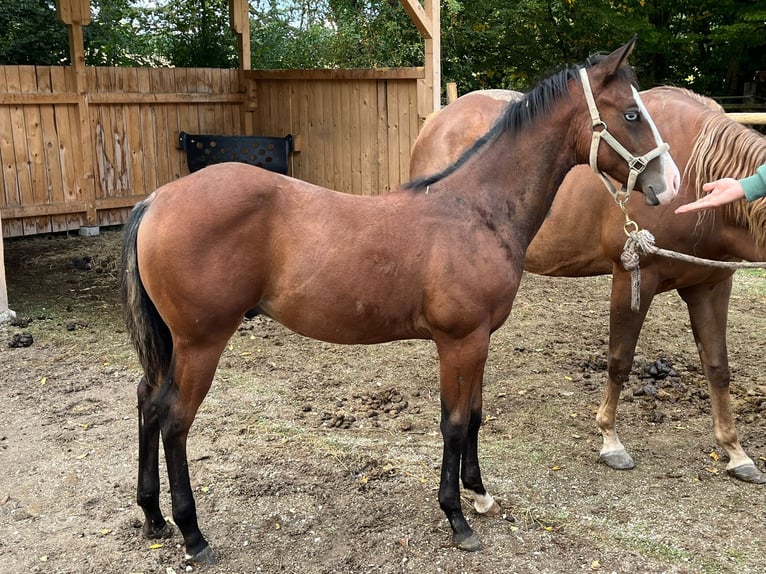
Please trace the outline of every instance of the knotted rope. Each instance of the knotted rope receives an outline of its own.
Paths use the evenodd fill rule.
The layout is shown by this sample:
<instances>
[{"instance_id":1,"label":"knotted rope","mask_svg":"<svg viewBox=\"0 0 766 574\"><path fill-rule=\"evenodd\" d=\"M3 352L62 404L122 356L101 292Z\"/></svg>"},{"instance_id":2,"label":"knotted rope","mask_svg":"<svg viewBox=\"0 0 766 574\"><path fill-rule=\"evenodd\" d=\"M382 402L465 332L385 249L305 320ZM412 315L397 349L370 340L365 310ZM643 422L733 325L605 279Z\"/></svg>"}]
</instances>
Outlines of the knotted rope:
<instances>
[{"instance_id":1,"label":"knotted rope","mask_svg":"<svg viewBox=\"0 0 766 574\"><path fill-rule=\"evenodd\" d=\"M690 263L728 269L757 268L766 268L766 262L731 262L706 259L656 247L654 237L647 229L639 230L637 224L628 218L626 213L625 233L628 237L621 255L621 261L624 268L631 273L632 284L631 303L631 310L635 312L640 309L640 254L647 254L658 255ZM620 204L624 209L624 204Z\"/></svg>"}]
</instances>

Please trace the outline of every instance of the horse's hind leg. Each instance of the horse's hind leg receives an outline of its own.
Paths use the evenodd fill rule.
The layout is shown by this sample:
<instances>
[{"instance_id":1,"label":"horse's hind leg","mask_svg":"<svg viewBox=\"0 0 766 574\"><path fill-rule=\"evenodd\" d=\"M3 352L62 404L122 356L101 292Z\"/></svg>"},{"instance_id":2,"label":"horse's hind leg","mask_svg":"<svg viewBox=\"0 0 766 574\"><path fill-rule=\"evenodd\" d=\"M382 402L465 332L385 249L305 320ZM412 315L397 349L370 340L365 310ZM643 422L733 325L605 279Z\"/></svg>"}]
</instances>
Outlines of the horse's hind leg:
<instances>
[{"instance_id":1,"label":"horse's hind leg","mask_svg":"<svg viewBox=\"0 0 766 574\"><path fill-rule=\"evenodd\" d=\"M187 452L187 441L188 433L198 409L209 389L222 351L229 336L225 336L215 345L206 347L177 345L174 350L173 384L167 384L157 399L161 417L160 424L170 486L174 521L183 535L188 561L205 564L216 564L216 559L198 525L196 506L189 474Z\"/></svg>"},{"instance_id":2,"label":"horse's hind leg","mask_svg":"<svg viewBox=\"0 0 766 574\"><path fill-rule=\"evenodd\" d=\"M137 389L138 401L139 447L139 467L137 493L137 502L144 512L145 518L143 529L144 536L151 539L171 537L173 531L172 527L166 521L161 511L159 503L160 491L160 480L158 467L160 428L158 414L150 396L151 390L147 384L145 377L142 377Z\"/></svg>"},{"instance_id":3,"label":"horse's hind leg","mask_svg":"<svg viewBox=\"0 0 766 574\"><path fill-rule=\"evenodd\" d=\"M715 438L730 458L726 469L732 476L742 481L766 485L766 475L759 470L740 444L732 412L729 388L730 384L730 374L726 341L726 325L732 280L730 276L727 280L710 285L698 285L685 289L679 289L679 293L687 304L693 333L704 371L709 383Z\"/></svg>"}]
</instances>

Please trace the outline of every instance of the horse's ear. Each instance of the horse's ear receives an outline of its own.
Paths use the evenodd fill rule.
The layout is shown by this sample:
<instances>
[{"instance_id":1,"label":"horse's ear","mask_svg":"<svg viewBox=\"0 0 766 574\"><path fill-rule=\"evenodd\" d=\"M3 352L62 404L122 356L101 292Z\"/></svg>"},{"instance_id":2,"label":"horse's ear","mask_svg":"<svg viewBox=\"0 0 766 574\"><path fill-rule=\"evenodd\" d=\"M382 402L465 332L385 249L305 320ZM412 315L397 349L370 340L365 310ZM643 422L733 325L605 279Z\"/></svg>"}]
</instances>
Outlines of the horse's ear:
<instances>
[{"instance_id":1,"label":"horse's ear","mask_svg":"<svg viewBox=\"0 0 766 574\"><path fill-rule=\"evenodd\" d=\"M606 73L607 77L614 75L620 68L622 66L627 63L627 60L634 48L637 40L637 34L634 34L633 38L625 45L619 48L607 56L602 63L601 66Z\"/></svg>"}]
</instances>

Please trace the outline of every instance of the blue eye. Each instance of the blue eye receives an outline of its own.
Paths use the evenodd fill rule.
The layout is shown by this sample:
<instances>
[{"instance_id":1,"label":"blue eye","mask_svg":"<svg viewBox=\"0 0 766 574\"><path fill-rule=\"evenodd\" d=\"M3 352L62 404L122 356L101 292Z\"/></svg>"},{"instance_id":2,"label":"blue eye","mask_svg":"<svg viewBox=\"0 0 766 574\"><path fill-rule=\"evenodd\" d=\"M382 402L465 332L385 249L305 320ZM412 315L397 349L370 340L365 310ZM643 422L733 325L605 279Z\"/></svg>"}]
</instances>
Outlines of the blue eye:
<instances>
[{"instance_id":1,"label":"blue eye","mask_svg":"<svg viewBox=\"0 0 766 574\"><path fill-rule=\"evenodd\" d=\"M629 111L624 114L624 118L628 121L631 122L638 121L640 115L638 111Z\"/></svg>"}]
</instances>

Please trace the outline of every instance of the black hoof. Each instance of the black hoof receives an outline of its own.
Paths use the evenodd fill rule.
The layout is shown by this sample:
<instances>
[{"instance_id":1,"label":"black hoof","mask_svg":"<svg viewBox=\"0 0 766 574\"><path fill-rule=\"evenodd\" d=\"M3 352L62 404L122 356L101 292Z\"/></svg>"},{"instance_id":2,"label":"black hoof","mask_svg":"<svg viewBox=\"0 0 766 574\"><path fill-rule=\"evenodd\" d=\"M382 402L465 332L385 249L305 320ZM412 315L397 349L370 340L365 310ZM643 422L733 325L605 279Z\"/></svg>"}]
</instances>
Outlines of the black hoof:
<instances>
[{"instance_id":1,"label":"black hoof","mask_svg":"<svg viewBox=\"0 0 766 574\"><path fill-rule=\"evenodd\" d=\"M473 552L481 550L482 544L478 536L473 532L468 532L470 533L459 535L457 534L453 534L453 545L459 549L464 551Z\"/></svg>"},{"instance_id":2,"label":"black hoof","mask_svg":"<svg viewBox=\"0 0 766 574\"><path fill-rule=\"evenodd\" d=\"M753 464L745 464L728 470L727 471L729 475L741 481L754 484L766 484L766 474L762 472Z\"/></svg>"},{"instance_id":3,"label":"black hoof","mask_svg":"<svg viewBox=\"0 0 766 574\"><path fill-rule=\"evenodd\" d=\"M212 550L208 544L201 550L193 555L188 555L184 558L186 562L192 564L208 566L214 566L217 564L217 560Z\"/></svg>"},{"instance_id":4,"label":"black hoof","mask_svg":"<svg viewBox=\"0 0 766 574\"><path fill-rule=\"evenodd\" d=\"M150 539L161 539L170 538L173 536L174 532L173 526L169 523L166 522L161 528L156 528L152 527L149 523L145 523L143 527L143 534L145 538Z\"/></svg>"},{"instance_id":5,"label":"black hoof","mask_svg":"<svg viewBox=\"0 0 766 574\"><path fill-rule=\"evenodd\" d=\"M599 461L616 470L629 470L634 468L635 464L632 458L625 449L604 453L599 456Z\"/></svg>"}]
</instances>

